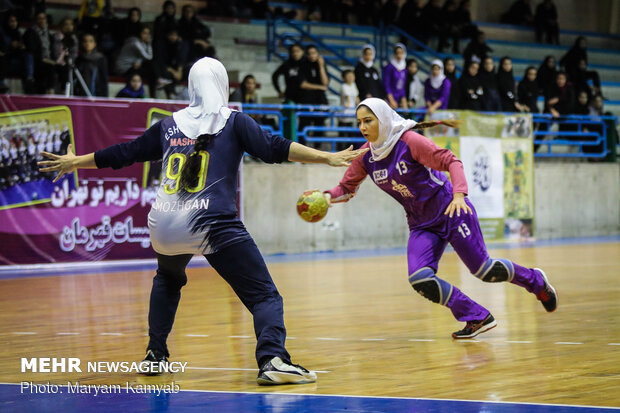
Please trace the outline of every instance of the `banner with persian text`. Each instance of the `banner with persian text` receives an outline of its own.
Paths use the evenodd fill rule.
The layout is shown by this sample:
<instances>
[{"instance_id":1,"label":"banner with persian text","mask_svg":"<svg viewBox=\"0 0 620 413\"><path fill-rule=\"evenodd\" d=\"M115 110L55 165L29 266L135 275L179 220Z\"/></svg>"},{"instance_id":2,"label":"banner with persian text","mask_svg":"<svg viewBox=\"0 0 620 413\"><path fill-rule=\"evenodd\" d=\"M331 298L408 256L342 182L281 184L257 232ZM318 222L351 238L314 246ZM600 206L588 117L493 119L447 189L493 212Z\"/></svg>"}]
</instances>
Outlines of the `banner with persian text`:
<instances>
[{"instance_id":1,"label":"banner with persian text","mask_svg":"<svg viewBox=\"0 0 620 413\"><path fill-rule=\"evenodd\" d=\"M42 159L40 151L63 154L72 143L76 154L84 154L137 137L151 124L183 106L176 103L111 99L84 99L38 96L18 96L2 95L0 102L0 190L0 265L144 258L154 258L154 253L150 247L147 214L155 199L161 168L160 164L136 164L121 170L81 170L52 184L53 174L39 172L35 162Z\"/></svg>"},{"instance_id":2,"label":"banner with persian text","mask_svg":"<svg viewBox=\"0 0 620 413\"><path fill-rule=\"evenodd\" d=\"M450 128L441 126L427 130L427 135L440 146L451 150L462 160L469 187L469 197L475 206L478 213L483 234L487 240L515 239L528 240L533 234L534 197L533 174L533 131L531 114L487 114L468 111L439 111L432 114L431 119L458 119L462 122L459 128Z\"/></svg>"}]
</instances>

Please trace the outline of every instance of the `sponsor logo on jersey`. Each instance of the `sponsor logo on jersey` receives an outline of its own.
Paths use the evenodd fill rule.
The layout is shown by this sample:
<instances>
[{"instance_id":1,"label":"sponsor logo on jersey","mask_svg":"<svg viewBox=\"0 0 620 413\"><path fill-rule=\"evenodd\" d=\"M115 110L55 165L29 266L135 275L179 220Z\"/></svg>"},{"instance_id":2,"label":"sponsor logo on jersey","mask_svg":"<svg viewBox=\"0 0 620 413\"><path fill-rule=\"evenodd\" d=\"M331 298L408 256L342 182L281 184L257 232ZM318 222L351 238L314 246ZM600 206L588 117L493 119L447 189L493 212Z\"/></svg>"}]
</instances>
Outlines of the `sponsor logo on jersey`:
<instances>
[{"instance_id":1,"label":"sponsor logo on jersey","mask_svg":"<svg viewBox=\"0 0 620 413\"><path fill-rule=\"evenodd\" d=\"M392 189L397 192L399 192L402 197L407 198L413 198L414 196L405 185L401 184L399 184L394 180L392 180Z\"/></svg>"},{"instance_id":2,"label":"sponsor logo on jersey","mask_svg":"<svg viewBox=\"0 0 620 413\"><path fill-rule=\"evenodd\" d=\"M373 180L374 180L376 184L381 184L387 182L388 176L388 170L386 169L381 169L373 172Z\"/></svg>"},{"instance_id":3,"label":"sponsor logo on jersey","mask_svg":"<svg viewBox=\"0 0 620 413\"><path fill-rule=\"evenodd\" d=\"M196 139L192 139L185 137L181 138L172 138L170 141L170 146L183 146L194 145Z\"/></svg>"}]
</instances>

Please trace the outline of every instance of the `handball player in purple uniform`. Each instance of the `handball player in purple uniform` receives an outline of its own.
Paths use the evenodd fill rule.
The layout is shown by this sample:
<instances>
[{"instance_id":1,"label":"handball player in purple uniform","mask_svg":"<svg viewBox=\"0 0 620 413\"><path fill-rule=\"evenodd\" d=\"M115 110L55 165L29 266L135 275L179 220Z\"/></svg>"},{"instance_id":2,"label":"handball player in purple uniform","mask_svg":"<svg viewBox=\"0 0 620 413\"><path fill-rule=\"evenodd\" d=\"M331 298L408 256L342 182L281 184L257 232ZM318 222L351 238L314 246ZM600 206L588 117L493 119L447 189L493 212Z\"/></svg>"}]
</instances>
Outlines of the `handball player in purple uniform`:
<instances>
[{"instance_id":1,"label":"handball player in purple uniform","mask_svg":"<svg viewBox=\"0 0 620 413\"><path fill-rule=\"evenodd\" d=\"M212 266L230 285L253 316L257 342L255 355L259 368L257 383L263 384L306 383L316 381L316 374L292 363L285 346L286 331L283 318L283 302L255 243L238 217L236 203L238 168L245 151L269 163L280 163L286 160L342 166L348 166L353 158L365 153L366 149L328 153L309 148L265 131L249 116L228 108L229 82L226 70L220 62L211 58L202 58L193 65L189 73L190 105L150 127L144 134L132 141L115 145L86 155L74 156L71 146L63 156L45 152L41 154L52 160L39 162L43 172L58 172L56 179L77 169L110 167L117 169L136 163L162 159L162 181L148 217L151 242L157 255L158 266L151 293L149 316L149 343L143 364L150 366L168 362L167 339L173 325L183 286L187 283L185 269L194 254L204 255Z\"/></svg>"},{"instance_id":2,"label":"handball player in purple uniform","mask_svg":"<svg viewBox=\"0 0 620 413\"><path fill-rule=\"evenodd\" d=\"M484 282L509 282L520 286L536 296L548 312L555 311L559 298L542 270L523 267L508 260L491 258L487 252L474 206L466 196L468 190L462 163L449 150L440 148L429 139L413 131L437 125L439 121L417 123L411 120L405 120L380 99L368 98L361 102L356 111L358 126L367 141L361 148L370 148L369 152L354 160L338 186L324 193L331 203L345 202L352 198L368 174L376 185L402 205L406 212L410 233L407 251L409 280L414 290L431 301L448 307L458 321L467 322L464 328L451 334L454 339L471 338L496 326L496 321L487 309L474 301L457 288L436 275L439 260L449 242L472 274ZM452 182L446 177L441 171L449 171Z\"/></svg>"}]
</instances>

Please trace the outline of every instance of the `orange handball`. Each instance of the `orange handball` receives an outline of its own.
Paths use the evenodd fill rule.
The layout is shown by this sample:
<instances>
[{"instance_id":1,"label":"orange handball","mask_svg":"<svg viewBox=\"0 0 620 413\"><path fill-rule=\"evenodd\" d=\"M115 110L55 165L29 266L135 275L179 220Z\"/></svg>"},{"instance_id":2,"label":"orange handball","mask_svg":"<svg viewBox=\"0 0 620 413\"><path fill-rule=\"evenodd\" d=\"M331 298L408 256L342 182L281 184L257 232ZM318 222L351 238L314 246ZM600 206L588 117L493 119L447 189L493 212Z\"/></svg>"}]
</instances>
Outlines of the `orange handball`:
<instances>
[{"instance_id":1,"label":"orange handball","mask_svg":"<svg viewBox=\"0 0 620 413\"><path fill-rule=\"evenodd\" d=\"M317 190L308 190L301 195L297 202L297 211L300 217L304 220L311 223L318 222L326 216L329 206L328 202L323 193Z\"/></svg>"}]
</instances>

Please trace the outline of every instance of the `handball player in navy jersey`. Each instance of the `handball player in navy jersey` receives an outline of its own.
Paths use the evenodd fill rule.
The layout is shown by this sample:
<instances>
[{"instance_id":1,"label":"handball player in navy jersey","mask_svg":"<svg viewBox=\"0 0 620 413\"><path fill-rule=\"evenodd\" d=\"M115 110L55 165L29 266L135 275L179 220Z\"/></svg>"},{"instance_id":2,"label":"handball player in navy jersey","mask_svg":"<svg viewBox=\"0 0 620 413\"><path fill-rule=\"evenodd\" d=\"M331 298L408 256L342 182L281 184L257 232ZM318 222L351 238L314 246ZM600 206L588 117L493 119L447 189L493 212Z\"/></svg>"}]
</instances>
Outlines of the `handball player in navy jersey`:
<instances>
[{"instance_id":1,"label":"handball player in navy jersey","mask_svg":"<svg viewBox=\"0 0 620 413\"><path fill-rule=\"evenodd\" d=\"M211 265L230 285L253 316L257 341L256 354L259 370L257 383L264 384L305 383L316 381L316 374L292 363L285 346L286 331L283 319L283 302L256 245L237 215L236 200L238 170L244 151L269 163L280 163L286 160L313 163L323 163L332 166L348 166L353 159L364 153L367 149L329 153L312 149L266 132L250 116L228 109L229 83L225 67L215 59L202 58L193 65L189 74L190 106L157 123L133 141L119 144L82 156L74 156L70 147L64 156L43 152L49 160L38 163L44 172L59 172L56 178L80 168L120 168L136 163L162 159L162 181L148 217L151 241L157 256L158 266L151 291L149 315L149 342L144 363L155 364L168 361L169 353L166 342L172 328L180 297L180 290L188 281L184 270L194 254L204 255Z\"/></svg>"},{"instance_id":2,"label":"handball player in navy jersey","mask_svg":"<svg viewBox=\"0 0 620 413\"><path fill-rule=\"evenodd\" d=\"M338 186L326 192L329 201L333 203L349 201L368 174L376 185L402 205L406 212L410 234L407 250L409 281L415 291L431 301L449 308L457 320L467 322L464 328L451 334L454 339L471 338L496 326L496 321L487 309L475 302L456 287L436 276L439 260L449 242L472 274L484 282L509 282L522 287L535 295L548 312L555 311L558 302L557 294L542 270L523 267L508 260L491 258L486 248L474 206L466 196L468 190L462 163L447 149L443 149L413 130L438 125L439 121L417 123L412 120L405 120L380 99L369 98L360 103L356 111L358 126L367 141L361 148L371 148L368 152L354 160ZM449 171L451 181L441 171Z\"/></svg>"}]
</instances>

